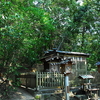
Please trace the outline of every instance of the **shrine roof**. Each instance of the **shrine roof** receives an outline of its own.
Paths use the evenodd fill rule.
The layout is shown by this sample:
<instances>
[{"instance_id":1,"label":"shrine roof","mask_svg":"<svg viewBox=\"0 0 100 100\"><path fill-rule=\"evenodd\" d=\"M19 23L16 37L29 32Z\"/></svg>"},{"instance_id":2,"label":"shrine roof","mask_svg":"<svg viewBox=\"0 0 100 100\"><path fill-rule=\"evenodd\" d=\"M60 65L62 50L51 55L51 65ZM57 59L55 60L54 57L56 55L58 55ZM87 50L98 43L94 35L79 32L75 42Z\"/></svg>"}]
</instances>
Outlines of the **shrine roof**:
<instances>
[{"instance_id":1,"label":"shrine roof","mask_svg":"<svg viewBox=\"0 0 100 100\"><path fill-rule=\"evenodd\" d=\"M54 48L55 49L51 50L45 51L45 55L49 55L55 53L63 54L68 55L72 55L81 56L85 56L89 57L90 54L88 53L76 52L63 51L58 50Z\"/></svg>"},{"instance_id":2,"label":"shrine roof","mask_svg":"<svg viewBox=\"0 0 100 100\"><path fill-rule=\"evenodd\" d=\"M91 75L81 75L77 78L86 79L92 79L95 78Z\"/></svg>"},{"instance_id":3,"label":"shrine roof","mask_svg":"<svg viewBox=\"0 0 100 100\"><path fill-rule=\"evenodd\" d=\"M42 62L43 60L47 61L55 59L59 59L59 60L63 58L63 56L69 55L72 56L82 56L89 57L90 54L87 53L75 52L62 51L58 50L55 48L54 48L51 50L45 51L45 53L43 57L41 59Z\"/></svg>"}]
</instances>

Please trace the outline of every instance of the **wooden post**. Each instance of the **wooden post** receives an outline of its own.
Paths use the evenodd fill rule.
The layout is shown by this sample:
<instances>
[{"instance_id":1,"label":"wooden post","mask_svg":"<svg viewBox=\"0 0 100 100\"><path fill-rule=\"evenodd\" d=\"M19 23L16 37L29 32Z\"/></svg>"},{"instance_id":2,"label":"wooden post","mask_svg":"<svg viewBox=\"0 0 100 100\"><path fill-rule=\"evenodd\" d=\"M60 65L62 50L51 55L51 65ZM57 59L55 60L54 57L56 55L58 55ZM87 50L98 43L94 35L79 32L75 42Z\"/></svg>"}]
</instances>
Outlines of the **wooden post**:
<instances>
[{"instance_id":1,"label":"wooden post","mask_svg":"<svg viewBox=\"0 0 100 100\"><path fill-rule=\"evenodd\" d=\"M26 77L26 89L28 88L27 84L28 86L27 81L28 77ZM26 76L27 76L26 72L25 75Z\"/></svg>"},{"instance_id":2,"label":"wooden post","mask_svg":"<svg viewBox=\"0 0 100 100\"><path fill-rule=\"evenodd\" d=\"M36 72L36 89L39 90L38 81L38 72Z\"/></svg>"},{"instance_id":3,"label":"wooden post","mask_svg":"<svg viewBox=\"0 0 100 100\"><path fill-rule=\"evenodd\" d=\"M69 77L66 73L65 78L65 94L66 100L70 100L69 97Z\"/></svg>"}]
</instances>

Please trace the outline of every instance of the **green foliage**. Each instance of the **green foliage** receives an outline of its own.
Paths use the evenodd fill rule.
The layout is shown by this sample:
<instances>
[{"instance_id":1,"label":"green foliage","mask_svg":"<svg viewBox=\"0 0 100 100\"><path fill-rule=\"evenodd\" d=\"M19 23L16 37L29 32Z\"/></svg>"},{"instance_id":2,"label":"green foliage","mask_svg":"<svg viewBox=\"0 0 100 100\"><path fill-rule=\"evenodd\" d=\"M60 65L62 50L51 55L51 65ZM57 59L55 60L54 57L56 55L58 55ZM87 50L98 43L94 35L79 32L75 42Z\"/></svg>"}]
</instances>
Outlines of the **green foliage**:
<instances>
[{"instance_id":1,"label":"green foliage","mask_svg":"<svg viewBox=\"0 0 100 100\"><path fill-rule=\"evenodd\" d=\"M31 5L32 1L30 2L24 2L24 0L20 1L20 0L13 1L8 0L10 1L1 0L3 1L0 1L0 42L1 40L0 47L0 72L4 74L5 77L10 78L14 75L18 75L20 72L20 68L22 72L24 70L28 67L29 68L31 68L32 67L34 63L38 62L43 52L44 51L50 47L50 43L52 40L53 39L51 34L55 29L54 24L53 26L53 21L48 12L41 8L39 8L33 5Z\"/></svg>"}]
</instances>

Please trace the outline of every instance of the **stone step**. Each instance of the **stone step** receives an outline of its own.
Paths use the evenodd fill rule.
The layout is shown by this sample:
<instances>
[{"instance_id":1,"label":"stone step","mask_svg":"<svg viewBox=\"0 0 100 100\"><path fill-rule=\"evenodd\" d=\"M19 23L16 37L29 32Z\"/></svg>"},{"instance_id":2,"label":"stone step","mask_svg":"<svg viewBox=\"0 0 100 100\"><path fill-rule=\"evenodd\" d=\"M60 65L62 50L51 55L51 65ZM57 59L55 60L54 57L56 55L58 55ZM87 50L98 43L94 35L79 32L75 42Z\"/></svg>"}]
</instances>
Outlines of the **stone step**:
<instances>
[{"instance_id":1,"label":"stone step","mask_svg":"<svg viewBox=\"0 0 100 100\"><path fill-rule=\"evenodd\" d=\"M87 99L87 96L85 95L75 95L74 97L78 99L79 100L83 100Z\"/></svg>"}]
</instances>

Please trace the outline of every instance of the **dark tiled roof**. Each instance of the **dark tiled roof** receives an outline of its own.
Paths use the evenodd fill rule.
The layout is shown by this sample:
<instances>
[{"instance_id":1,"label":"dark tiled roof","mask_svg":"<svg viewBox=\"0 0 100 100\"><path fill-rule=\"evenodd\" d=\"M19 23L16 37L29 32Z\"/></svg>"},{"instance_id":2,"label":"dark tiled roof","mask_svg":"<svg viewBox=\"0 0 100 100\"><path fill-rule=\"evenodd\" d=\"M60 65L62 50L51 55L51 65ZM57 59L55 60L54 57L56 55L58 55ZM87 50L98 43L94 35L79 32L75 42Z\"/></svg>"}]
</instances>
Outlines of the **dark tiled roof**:
<instances>
[{"instance_id":1,"label":"dark tiled roof","mask_svg":"<svg viewBox=\"0 0 100 100\"><path fill-rule=\"evenodd\" d=\"M77 52L73 52L61 51L56 51L59 53L70 55L74 55L78 56L76 55L81 56L89 56L89 54L85 53Z\"/></svg>"},{"instance_id":2,"label":"dark tiled roof","mask_svg":"<svg viewBox=\"0 0 100 100\"><path fill-rule=\"evenodd\" d=\"M90 54L87 53L75 52L62 51L58 50L54 48L53 50L49 50L45 52L45 55L48 55L54 53L58 53L63 54L70 55L83 56L88 56L88 58Z\"/></svg>"},{"instance_id":3,"label":"dark tiled roof","mask_svg":"<svg viewBox=\"0 0 100 100\"><path fill-rule=\"evenodd\" d=\"M75 52L62 51L58 50L55 48L54 49L46 51L45 52L44 56L41 58L41 61L47 60L48 61L53 59L54 57L56 59L57 56L59 59L62 59L64 55L68 55L77 56L82 56L89 57L90 54L87 53Z\"/></svg>"}]
</instances>

